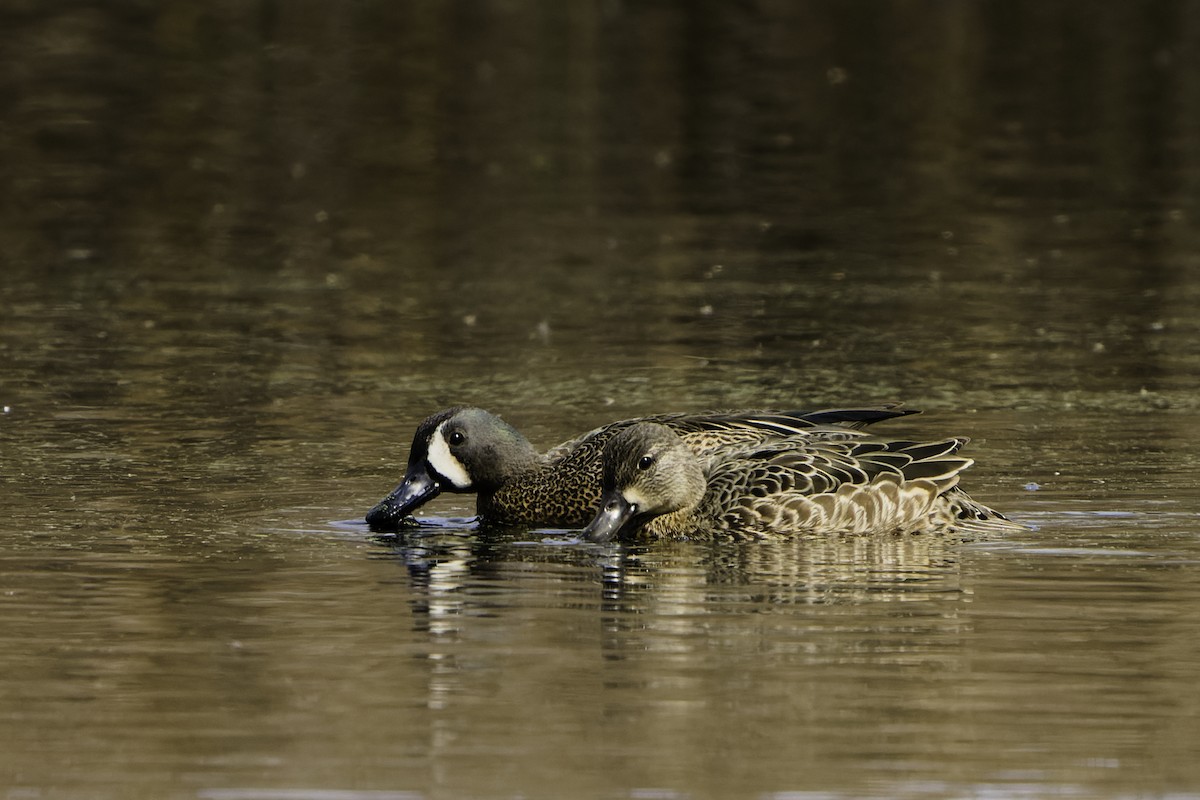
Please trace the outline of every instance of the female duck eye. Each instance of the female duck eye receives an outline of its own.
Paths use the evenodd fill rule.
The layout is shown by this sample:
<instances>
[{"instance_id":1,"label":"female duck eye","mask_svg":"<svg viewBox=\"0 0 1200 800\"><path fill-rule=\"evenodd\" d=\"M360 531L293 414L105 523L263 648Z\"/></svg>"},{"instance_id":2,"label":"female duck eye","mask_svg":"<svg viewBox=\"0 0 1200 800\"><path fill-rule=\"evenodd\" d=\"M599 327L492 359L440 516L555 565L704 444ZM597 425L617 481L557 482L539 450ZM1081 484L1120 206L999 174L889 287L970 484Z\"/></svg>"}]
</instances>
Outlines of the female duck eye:
<instances>
[{"instance_id":1,"label":"female duck eye","mask_svg":"<svg viewBox=\"0 0 1200 800\"><path fill-rule=\"evenodd\" d=\"M447 438L448 443L452 446L461 445L465 440L465 435L460 431L452 431Z\"/></svg>"},{"instance_id":2,"label":"female duck eye","mask_svg":"<svg viewBox=\"0 0 1200 800\"><path fill-rule=\"evenodd\" d=\"M637 465L639 470L648 470L655 462L654 458L649 455L644 455L639 460Z\"/></svg>"}]
</instances>

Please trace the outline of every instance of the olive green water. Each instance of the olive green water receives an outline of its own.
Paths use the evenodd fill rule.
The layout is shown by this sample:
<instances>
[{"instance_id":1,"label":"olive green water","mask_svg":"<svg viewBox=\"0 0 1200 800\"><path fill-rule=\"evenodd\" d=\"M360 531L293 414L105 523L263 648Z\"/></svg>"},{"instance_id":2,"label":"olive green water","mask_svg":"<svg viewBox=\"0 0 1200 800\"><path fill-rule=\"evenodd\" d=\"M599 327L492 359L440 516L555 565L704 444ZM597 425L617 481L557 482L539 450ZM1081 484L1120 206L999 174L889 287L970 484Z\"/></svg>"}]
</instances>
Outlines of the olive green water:
<instances>
[{"instance_id":1,"label":"olive green water","mask_svg":"<svg viewBox=\"0 0 1200 800\"><path fill-rule=\"evenodd\" d=\"M421 800L428 798L1111 798L1200 796L1200 394L1200 4L1080 2L366 3L7 3L0 18L0 799ZM445 497L428 506L426 528L374 539L358 521L399 479L416 422L447 404L471 402L501 413L543 448L607 420L673 409L830 406L895 400L927 413L887 425L905 436L972 436L968 491L1030 527L1025 533L965 544L935 537L594 548L558 531L475 532L470 497Z\"/></svg>"}]
</instances>

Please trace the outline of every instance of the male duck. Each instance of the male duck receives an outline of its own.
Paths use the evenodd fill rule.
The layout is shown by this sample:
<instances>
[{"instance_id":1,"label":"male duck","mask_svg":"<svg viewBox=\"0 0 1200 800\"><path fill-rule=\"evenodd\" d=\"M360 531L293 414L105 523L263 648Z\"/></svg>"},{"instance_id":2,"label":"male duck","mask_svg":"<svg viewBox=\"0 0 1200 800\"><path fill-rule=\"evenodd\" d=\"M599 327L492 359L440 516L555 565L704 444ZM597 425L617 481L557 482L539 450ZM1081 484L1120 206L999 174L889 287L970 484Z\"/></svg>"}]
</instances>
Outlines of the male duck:
<instances>
[{"instance_id":1,"label":"male duck","mask_svg":"<svg viewBox=\"0 0 1200 800\"><path fill-rule=\"evenodd\" d=\"M761 442L734 442L698 454L663 424L641 423L628 426L608 440L603 450L603 495L600 510L584 531L584 538L595 542L639 538L746 538L809 533L900 533L1018 527L993 510L979 504L957 487L960 474L974 462L956 454L968 440L958 437L927 443L885 440L850 430L833 436L819 428Z\"/></svg>"},{"instance_id":2,"label":"male duck","mask_svg":"<svg viewBox=\"0 0 1200 800\"><path fill-rule=\"evenodd\" d=\"M610 423L539 454L523 435L496 416L476 407L453 407L431 415L418 426L409 455L406 473L400 485L367 513L366 520L373 530L395 530L406 516L442 492L477 493L477 512L481 519L496 524L579 528L591 520L600 504L603 446L615 435L641 422L652 422L673 433L683 447L698 454L736 443L755 445L771 439L812 430L827 430L830 436L846 435L870 423L918 412L885 406L867 408L785 412L755 411L695 414L670 414Z\"/></svg>"}]
</instances>

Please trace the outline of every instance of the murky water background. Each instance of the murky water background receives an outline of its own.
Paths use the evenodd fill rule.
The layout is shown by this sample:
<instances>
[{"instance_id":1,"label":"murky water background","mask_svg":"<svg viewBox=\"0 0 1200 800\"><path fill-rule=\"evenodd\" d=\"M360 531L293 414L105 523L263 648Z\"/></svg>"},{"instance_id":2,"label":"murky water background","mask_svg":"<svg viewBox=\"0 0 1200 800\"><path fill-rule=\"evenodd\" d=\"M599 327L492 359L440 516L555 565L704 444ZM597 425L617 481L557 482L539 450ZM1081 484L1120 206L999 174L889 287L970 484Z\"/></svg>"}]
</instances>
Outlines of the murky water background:
<instances>
[{"instance_id":1,"label":"murky water background","mask_svg":"<svg viewBox=\"0 0 1200 800\"><path fill-rule=\"evenodd\" d=\"M0 23L0 773L3 798L191 798L223 800L482 798L1182 797L1200 795L1200 499L1196 491L1200 358L1200 4L1190 2L496 3L7 3ZM443 405L469 401L503 414L543 447L611 419L658 411L755 406L806 407L901 400L928 413L888 427L911 435L971 435L969 491L1031 527L1025 534L968 544L932 537L592 549L553 531L475 532L469 498L439 499L424 530L377 540L356 521L398 480L415 423Z\"/></svg>"}]
</instances>

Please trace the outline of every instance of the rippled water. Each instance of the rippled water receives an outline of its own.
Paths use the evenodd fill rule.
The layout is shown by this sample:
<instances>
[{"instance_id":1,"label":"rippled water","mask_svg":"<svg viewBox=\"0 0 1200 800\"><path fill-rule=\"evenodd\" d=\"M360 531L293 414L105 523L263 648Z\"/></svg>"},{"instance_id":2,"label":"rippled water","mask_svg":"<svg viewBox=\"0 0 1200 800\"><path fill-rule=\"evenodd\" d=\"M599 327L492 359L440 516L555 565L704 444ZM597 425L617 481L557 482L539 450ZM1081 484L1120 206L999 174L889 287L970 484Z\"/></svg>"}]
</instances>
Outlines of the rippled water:
<instances>
[{"instance_id":1,"label":"rippled water","mask_svg":"<svg viewBox=\"0 0 1200 800\"><path fill-rule=\"evenodd\" d=\"M1193 3L775 3L744 4L240 4L17 4L0 10L0 154L7 180L0 225L0 781L3 798L198 798L204 800L416 800L423 798L1195 797L1200 794L1200 499L1194 489L1200 431L1200 239L1196 232L1200 7ZM1028 531L970 543L940 537L799 539L787 542L585 547L564 531L476 530L470 497L440 497L416 531L373 537L360 518L399 478L415 424L440 406L469 401L503 414L543 448L611 419L674 409L826 406L901 400L926 414L885 424L905 436L970 435L968 491L1028 526Z\"/></svg>"}]
</instances>

